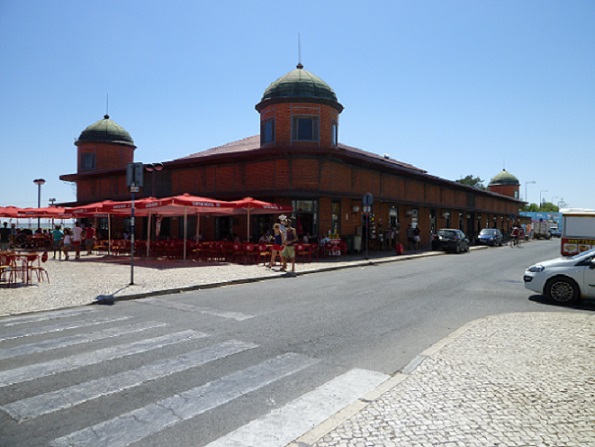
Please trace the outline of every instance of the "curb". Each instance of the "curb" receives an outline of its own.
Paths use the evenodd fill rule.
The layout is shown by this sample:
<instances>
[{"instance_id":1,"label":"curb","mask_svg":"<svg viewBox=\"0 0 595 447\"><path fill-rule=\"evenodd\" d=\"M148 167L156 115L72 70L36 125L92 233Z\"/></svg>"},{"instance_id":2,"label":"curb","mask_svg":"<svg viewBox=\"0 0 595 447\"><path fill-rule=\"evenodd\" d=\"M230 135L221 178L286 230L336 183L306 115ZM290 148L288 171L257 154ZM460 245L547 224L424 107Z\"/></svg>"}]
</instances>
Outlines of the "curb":
<instances>
[{"instance_id":1,"label":"curb","mask_svg":"<svg viewBox=\"0 0 595 447\"><path fill-rule=\"evenodd\" d=\"M340 411L306 433L285 446L287 447L308 447L322 438L348 420L356 415L366 407L378 399L385 393L399 385L413 374L417 367L422 364L424 360L437 354L445 347L453 342L471 328L490 318L491 317L483 317L465 324L419 354L401 370L395 373L383 383Z\"/></svg>"}]
</instances>

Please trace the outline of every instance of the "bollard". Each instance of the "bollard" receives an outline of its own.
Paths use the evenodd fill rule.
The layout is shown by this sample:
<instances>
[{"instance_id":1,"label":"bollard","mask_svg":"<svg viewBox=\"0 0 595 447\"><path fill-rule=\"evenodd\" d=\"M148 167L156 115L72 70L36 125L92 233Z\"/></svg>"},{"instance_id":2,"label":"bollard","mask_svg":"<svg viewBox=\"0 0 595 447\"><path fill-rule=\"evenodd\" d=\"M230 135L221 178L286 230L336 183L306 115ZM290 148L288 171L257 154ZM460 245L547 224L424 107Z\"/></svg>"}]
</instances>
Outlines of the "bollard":
<instances>
[{"instance_id":1,"label":"bollard","mask_svg":"<svg viewBox=\"0 0 595 447\"><path fill-rule=\"evenodd\" d=\"M398 243L395 245L395 249L396 255L402 255L404 251L404 249L403 244Z\"/></svg>"}]
</instances>

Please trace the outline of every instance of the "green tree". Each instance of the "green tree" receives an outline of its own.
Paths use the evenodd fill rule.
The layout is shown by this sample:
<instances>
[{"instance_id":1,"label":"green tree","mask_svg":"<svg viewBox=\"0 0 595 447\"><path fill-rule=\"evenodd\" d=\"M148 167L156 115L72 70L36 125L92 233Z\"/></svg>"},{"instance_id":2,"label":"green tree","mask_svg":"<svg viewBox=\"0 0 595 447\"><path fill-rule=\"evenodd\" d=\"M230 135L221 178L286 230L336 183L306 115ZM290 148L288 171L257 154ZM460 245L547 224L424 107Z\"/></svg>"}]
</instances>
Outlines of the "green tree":
<instances>
[{"instance_id":1,"label":"green tree","mask_svg":"<svg viewBox=\"0 0 595 447\"><path fill-rule=\"evenodd\" d=\"M543 202L541 206L541 207L540 211L551 212L557 212L559 211L559 207L555 205L551 202Z\"/></svg>"},{"instance_id":2,"label":"green tree","mask_svg":"<svg viewBox=\"0 0 595 447\"><path fill-rule=\"evenodd\" d=\"M467 175L466 177L456 180L456 182L465 185L473 187L477 189L484 190L486 190L486 186L482 183L485 181L480 178L481 177L476 177L472 175Z\"/></svg>"},{"instance_id":3,"label":"green tree","mask_svg":"<svg viewBox=\"0 0 595 447\"><path fill-rule=\"evenodd\" d=\"M526 205L523 207L522 211L531 212L559 212L559 207L550 202L543 202L541 207L537 204L533 203Z\"/></svg>"}]
</instances>

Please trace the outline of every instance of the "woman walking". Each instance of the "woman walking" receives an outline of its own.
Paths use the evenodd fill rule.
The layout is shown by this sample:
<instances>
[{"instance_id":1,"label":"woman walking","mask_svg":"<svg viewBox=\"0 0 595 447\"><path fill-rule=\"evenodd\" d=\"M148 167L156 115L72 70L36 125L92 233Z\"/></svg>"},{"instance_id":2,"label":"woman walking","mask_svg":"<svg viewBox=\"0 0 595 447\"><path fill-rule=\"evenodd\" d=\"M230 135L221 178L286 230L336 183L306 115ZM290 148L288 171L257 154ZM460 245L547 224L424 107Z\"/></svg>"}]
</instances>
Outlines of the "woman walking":
<instances>
[{"instance_id":1,"label":"woman walking","mask_svg":"<svg viewBox=\"0 0 595 447\"><path fill-rule=\"evenodd\" d=\"M266 267L271 268L276 265L276 259L278 255L279 257L281 252L282 248L283 242L283 237L281 232L280 223L275 223L273 227L273 245L271 251L271 257L269 265Z\"/></svg>"}]
</instances>

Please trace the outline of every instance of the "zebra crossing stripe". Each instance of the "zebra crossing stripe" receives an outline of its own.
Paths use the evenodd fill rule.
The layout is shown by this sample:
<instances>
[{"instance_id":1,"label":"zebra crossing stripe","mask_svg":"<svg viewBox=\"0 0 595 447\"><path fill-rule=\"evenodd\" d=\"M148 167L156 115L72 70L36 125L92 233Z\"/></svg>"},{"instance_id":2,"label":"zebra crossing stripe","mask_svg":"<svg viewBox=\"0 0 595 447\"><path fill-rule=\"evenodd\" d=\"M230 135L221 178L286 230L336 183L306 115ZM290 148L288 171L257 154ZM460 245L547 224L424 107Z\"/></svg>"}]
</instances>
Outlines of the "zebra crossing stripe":
<instances>
[{"instance_id":1,"label":"zebra crossing stripe","mask_svg":"<svg viewBox=\"0 0 595 447\"><path fill-rule=\"evenodd\" d=\"M103 324L130 319L132 317L119 317L117 318L109 317L99 318L91 320L82 320L71 322L64 322L57 324L45 326L37 327L23 328L10 333L7 333L0 335L0 341L21 338L36 335L40 335L48 333L57 332L83 327Z\"/></svg>"},{"instance_id":2,"label":"zebra crossing stripe","mask_svg":"<svg viewBox=\"0 0 595 447\"><path fill-rule=\"evenodd\" d=\"M69 309L44 312L39 312L32 315L21 315L9 317L4 317L0 318L0 327L5 327L34 322L38 322L47 320L51 320L79 315L98 311L97 309L85 308L79 308L77 309Z\"/></svg>"},{"instance_id":3,"label":"zebra crossing stripe","mask_svg":"<svg viewBox=\"0 0 595 447\"><path fill-rule=\"evenodd\" d=\"M122 345L107 348L88 353L82 354L17 368L0 372L0 387L3 387L56 374L61 372L70 371L86 366L97 364L105 361L145 352L178 343L198 338L206 337L208 335L190 330L180 332L166 335Z\"/></svg>"},{"instance_id":4,"label":"zebra crossing stripe","mask_svg":"<svg viewBox=\"0 0 595 447\"><path fill-rule=\"evenodd\" d=\"M155 298L146 298L139 301L155 305L178 310L200 313L227 319L233 319L237 321L243 321L254 317L253 316L237 312L224 311L216 309L205 307L196 306L189 304Z\"/></svg>"},{"instance_id":5,"label":"zebra crossing stripe","mask_svg":"<svg viewBox=\"0 0 595 447\"><path fill-rule=\"evenodd\" d=\"M0 349L0 360L18 357L46 351L50 350L59 349L84 343L131 334L154 328L166 326L166 323L146 322L133 325L103 329L99 331L83 334L79 334L23 345L10 348Z\"/></svg>"},{"instance_id":6,"label":"zebra crossing stripe","mask_svg":"<svg viewBox=\"0 0 595 447\"><path fill-rule=\"evenodd\" d=\"M283 447L314 428L333 415L351 404L391 377L387 375L374 371L354 369L324 384L320 387L298 398L260 418L247 424L209 444L205 447Z\"/></svg>"},{"instance_id":7,"label":"zebra crossing stripe","mask_svg":"<svg viewBox=\"0 0 595 447\"><path fill-rule=\"evenodd\" d=\"M27 419L32 419L46 414L73 407L82 403L138 386L144 383L164 377L212 362L247 350L254 349L258 345L234 340L231 340L184 354L172 359L168 359L151 364L145 365L137 369L90 381L41 395L17 401L1 406L0 409L6 412L20 423Z\"/></svg>"},{"instance_id":8,"label":"zebra crossing stripe","mask_svg":"<svg viewBox=\"0 0 595 447\"><path fill-rule=\"evenodd\" d=\"M245 394L252 392L315 364L319 361L296 353L289 353L268 360L201 386L189 390L114 418L54 440L50 443L50 447L124 447L141 440L166 428L190 419L226 403Z\"/></svg>"}]
</instances>

